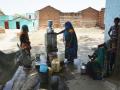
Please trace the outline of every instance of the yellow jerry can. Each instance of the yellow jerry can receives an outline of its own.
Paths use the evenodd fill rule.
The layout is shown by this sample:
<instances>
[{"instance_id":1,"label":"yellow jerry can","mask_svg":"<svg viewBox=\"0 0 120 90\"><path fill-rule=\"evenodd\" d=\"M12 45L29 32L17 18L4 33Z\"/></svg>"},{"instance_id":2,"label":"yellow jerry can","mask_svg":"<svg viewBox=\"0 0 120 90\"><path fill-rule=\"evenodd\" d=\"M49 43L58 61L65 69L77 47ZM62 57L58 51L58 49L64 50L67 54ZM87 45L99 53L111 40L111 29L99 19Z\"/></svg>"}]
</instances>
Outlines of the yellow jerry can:
<instances>
[{"instance_id":1,"label":"yellow jerry can","mask_svg":"<svg viewBox=\"0 0 120 90\"><path fill-rule=\"evenodd\" d=\"M60 66L60 60L59 62L58 58L54 59L53 58L51 65L51 69L52 67L53 72L59 72L61 67Z\"/></svg>"},{"instance_id":2,"label":"yellow jerry can","mask_svg":"<svg viewBox=\"0 0 120 90\"><path fill-rule=\"evenodd\" d=\"M49 71L49 75L50 77L53 73L53 71L51 67L48 67Z\"/></svg>"}]
</instances>

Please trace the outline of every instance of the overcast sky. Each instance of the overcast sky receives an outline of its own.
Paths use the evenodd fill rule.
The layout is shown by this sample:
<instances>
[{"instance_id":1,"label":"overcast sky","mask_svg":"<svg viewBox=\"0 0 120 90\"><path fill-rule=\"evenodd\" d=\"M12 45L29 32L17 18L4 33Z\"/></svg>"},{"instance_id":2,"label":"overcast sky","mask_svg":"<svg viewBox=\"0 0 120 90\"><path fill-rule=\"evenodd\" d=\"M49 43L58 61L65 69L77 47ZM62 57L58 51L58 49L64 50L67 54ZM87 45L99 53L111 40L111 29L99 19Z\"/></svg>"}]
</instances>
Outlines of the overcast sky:
<instances>
[{"instance_id":1,"label":"overcast sky","mask_svg":"<svg viewBox=\"0 0 120 90\"><path fill-rule=\"evenodd\" d=\"M64 12L76 12L91 6L92 7L98 10L100 10L100 9L105 7L105 1L107 0L0 0L0 8L4 13L9 15L16 14L16 13L21 14L26 13L33 12L42 8L46 6L50 5L54 7L59 10L63 11Z\"/></svg>"}]
</instances>

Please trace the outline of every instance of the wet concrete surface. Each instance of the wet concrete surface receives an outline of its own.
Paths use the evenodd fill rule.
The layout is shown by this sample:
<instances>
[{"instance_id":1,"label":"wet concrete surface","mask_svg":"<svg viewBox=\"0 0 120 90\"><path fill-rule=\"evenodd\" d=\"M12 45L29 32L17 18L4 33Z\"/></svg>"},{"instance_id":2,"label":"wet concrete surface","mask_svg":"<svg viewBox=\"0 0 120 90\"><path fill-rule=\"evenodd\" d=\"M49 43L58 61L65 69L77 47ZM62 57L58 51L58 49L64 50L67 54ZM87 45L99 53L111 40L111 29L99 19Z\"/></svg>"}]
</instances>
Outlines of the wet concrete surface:
<instances>
[{"instance_id":1,"label":"wet concrete surface","mask_svg":"<svg viewBox=\"0 0 120 90\"><path fill-rule=\"evenodd\" d=\"M93 80L87 76L76 75L75 79L71 80L69 80L68 79L67 84L69 88L69 90L111 90L111 89L107 87L104 83L104 81L97 81Z\"/></svg>"},{"instance_id":2,"label":"wet concrete surface","mask_svg":"<svg viewBox=\"0 0 120 90\"><path fill-rule=\"evenodd\" d=\"M68 88L70 89L68 90L112 90L108 87L107 86L105 83L105 80L94 80L88 76L86 75L81 75L80 71L79 73L78 71L76 67L77 66L75 66L72 64L71 64L68 66L67 67L64 73L64 78Z\"/></svg>"}]
</instances>

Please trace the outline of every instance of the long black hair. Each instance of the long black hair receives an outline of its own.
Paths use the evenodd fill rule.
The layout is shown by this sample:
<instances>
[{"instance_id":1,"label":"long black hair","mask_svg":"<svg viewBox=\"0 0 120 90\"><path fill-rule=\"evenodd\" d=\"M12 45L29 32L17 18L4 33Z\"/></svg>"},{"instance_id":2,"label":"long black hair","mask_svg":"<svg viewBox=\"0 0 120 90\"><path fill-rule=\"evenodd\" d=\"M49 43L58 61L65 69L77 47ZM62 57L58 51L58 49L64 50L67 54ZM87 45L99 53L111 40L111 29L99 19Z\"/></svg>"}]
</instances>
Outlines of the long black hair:
<instances>
[{"instance_id":1,"label":"long black hair","mask_svg":"<svg viewBox=\"0 0 120 90\"><path fill-rule=\"evenodd\" d=\"M29 32L28 26L27 25L23 25L22 27L22 31L25 32Z\"/></svg>"}]
</instances>

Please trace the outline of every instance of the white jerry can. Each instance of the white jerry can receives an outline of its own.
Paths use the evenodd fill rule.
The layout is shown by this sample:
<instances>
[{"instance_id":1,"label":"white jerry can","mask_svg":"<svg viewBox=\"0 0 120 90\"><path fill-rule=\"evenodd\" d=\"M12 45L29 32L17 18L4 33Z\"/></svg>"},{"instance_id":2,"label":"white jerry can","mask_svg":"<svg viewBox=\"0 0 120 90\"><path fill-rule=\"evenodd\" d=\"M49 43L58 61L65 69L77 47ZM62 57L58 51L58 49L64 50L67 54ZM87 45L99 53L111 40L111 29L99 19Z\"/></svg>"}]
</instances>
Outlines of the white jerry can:
<instances>
[{"instance_id":1,"label":"white jerry can","mask_svg":"<svg viewBox=\"0 0 120 90\"><path fill-rule=\"evenodd\" d=\"M54 59L53 58L51 65L53 72L59 72L60 70L60 60L59 62L58 58Z\"/></svg>"},{"instance_id":2,"label":"white jerry can","mask_svg":"<svg viewBox=\"0 0 120 90\"><path fill-rule=\"evenodd\" d=\"M81 68L81 74L86 74L86 64L82 63Z\"/></svg>"},{"instance_id":3,"label":"white jerry can","mask_svg":"<svg viewBox=\"0 0 120 90\"><path fill-rule=\"evenodd\" d=\"M65 58L65 54L62 52L58 51L57 53L58 59L60 62L64 62Z\"/></svg>"}]
</instances>

